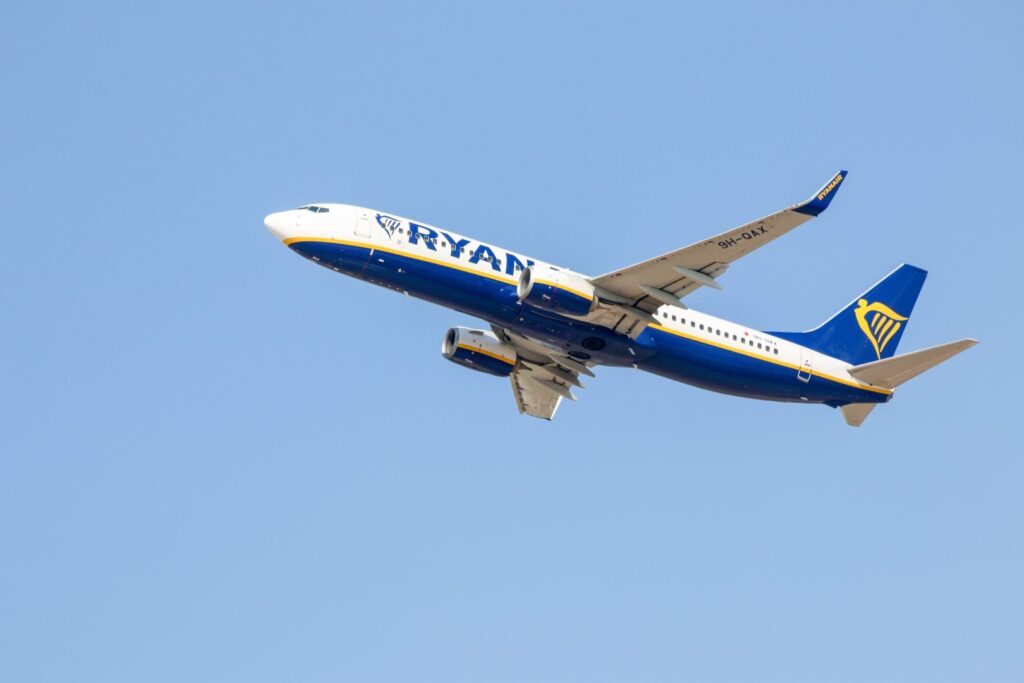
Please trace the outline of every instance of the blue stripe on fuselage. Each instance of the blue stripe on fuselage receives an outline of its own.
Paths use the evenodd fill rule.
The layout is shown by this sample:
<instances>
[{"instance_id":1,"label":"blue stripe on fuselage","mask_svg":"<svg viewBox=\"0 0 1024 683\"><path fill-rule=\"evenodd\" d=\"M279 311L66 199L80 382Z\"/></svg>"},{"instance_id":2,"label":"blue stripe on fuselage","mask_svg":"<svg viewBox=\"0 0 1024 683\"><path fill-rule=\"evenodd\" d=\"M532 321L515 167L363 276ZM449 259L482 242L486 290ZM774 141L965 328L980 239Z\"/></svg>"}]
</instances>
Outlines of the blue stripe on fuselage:
<instances>
[{"instance_id":1,"label":"blue stripe on fuselage","mask_svg":"<svg viewBox=\"0 0 1024 683\"><path fill-rule=\"evenodd\" d=\"M658 352L649 359L639 363L640 369L685 383L726 394L769 400L797 402L885 402L888 396L840 383L819 375L812 374L808 382L798 381L796 368L771 359L765 359L653 327L648 327L637 341L643 342L646 335L651 335Z\"/></svg>"},{"instance_id":2,"label":"blue stripe on fuselage","mask_svg":"<svg viewBox=\"0 0 1024 683\"><path fill-rule=\"evenodd\" d=\"M577 354L583 354L602 364L617 366L637 365L641 369L678 381L722 393L769 400L842 403L851 402L885 402L889 396L846 385L815 374L807 383L797 379L795 368L770 359L754 357L651 325L634 341L603 327L572 319L519 303L515 284L510 278L488 275L435 260L436 254L427 259L346 242L309 239L289 241L290 248L322 266L480 318ZM600 340L604 348L594 350L594 338Z\"/></svg>"}]
</instances>

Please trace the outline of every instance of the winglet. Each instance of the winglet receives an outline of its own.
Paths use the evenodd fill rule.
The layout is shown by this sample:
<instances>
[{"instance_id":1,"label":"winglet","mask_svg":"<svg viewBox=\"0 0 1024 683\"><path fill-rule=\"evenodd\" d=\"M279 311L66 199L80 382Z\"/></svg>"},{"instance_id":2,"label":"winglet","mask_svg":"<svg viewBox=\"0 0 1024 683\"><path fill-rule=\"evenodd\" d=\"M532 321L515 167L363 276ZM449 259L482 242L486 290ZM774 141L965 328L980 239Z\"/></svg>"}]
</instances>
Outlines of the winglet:
<instances>
[{"instance_id":1,"label":"winglet","mask_svg":"<svg viewBox=\"0 0 1024 683\"><path fill-rule=\"evenodd\" d=\"M811 198L793 207L795 211L813 216L817 216L827 208L837 192L839 187L847 175L847 171L841 170Z\"/></svg>"}]
</instances>

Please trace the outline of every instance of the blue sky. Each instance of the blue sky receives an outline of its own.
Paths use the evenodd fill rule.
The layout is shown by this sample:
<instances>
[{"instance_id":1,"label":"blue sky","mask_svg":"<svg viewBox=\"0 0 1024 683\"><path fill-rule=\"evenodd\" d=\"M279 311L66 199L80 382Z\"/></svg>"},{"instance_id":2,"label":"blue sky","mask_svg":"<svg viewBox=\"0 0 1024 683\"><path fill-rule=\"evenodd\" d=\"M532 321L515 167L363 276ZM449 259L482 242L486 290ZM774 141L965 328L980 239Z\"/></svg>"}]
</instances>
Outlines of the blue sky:
<instances>
[{"instance_id":1,"label":"blue sky","mask_svg":"<svg viewBox=\"0 0 1024 683\"><path fill-rule=\"evenodd\" d=\"M0 10L0 193L7 218L0 267L4 316L0 441L0 679L6 681L705 681L1022 680L1024 471L1018 442L1020 201L1022 9L1013 3L663 5L296 3L9 3ZM458 369L438 354L444 330L472 319L317 269L281 247L261 225L264 214L316 200L355 203L413 217L594 275L700 239L805 198L840 167L851 172L829 213L731 268L723 292L697 291L688 304L763 329L808 329L903 261L931 271L901 351L975 335L982 345L906 386L857 431L826 407L776 405L711 394L632 371L606 369L550 424L518 416L506 382Z\"/></svg>"}]
</instances>

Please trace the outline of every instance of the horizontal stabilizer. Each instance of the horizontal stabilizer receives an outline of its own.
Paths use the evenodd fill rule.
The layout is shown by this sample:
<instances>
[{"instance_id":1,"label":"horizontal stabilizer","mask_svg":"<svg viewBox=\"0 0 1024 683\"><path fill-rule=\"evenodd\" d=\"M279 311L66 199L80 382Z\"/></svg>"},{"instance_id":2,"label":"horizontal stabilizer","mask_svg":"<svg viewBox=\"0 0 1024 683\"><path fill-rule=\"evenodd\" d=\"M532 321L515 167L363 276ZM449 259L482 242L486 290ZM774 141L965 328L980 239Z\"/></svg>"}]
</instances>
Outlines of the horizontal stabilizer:
<instances>
[{"instance_id":1,"label":"horizontal stabilizer","mask_svg":"<svg viewBox=\"0 0 1024 683\"><path fill-rule=\"evenodd\" d=\"M850 374L860 380L876 386L892 389L900 385L927 370L971 347L979 342L973 339L964 339L958 341L906 354L858 365L849 369Z\"/></svg>"}]
</instances>

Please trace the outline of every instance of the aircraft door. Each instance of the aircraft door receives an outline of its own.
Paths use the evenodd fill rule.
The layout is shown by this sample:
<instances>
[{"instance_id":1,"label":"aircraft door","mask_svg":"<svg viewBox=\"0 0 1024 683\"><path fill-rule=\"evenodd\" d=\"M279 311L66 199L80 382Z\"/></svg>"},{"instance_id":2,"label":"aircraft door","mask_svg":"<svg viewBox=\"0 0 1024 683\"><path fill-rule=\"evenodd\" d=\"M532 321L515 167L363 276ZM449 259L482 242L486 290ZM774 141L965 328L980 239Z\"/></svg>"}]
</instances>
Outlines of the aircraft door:
<instances>
[{"instance_id":1,"label":"aircraft door","mask_svg":"<svg viewBox=\"0 0 1024 683\"><path fill-rule=\"evenodd\" d=\"M813 366L813 359L811 351L806 349L801 349L800 353L801 363L797 373L798 380L807 383L810 379Z\"/></svg>"},{"instance_id":2,"label":"aircraft door","mask_svg":"<svg viewBox=\"0 0 1024 683\"><path fill-rule=\"evenodd\" d=\"M372 212L359 208L354 231L356 236L368 238L372 236L372 228L375 218Z\"/></svg>"}]
</instances>

